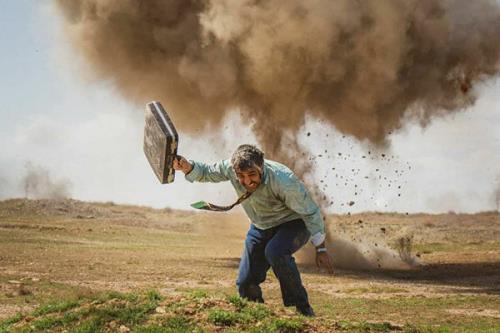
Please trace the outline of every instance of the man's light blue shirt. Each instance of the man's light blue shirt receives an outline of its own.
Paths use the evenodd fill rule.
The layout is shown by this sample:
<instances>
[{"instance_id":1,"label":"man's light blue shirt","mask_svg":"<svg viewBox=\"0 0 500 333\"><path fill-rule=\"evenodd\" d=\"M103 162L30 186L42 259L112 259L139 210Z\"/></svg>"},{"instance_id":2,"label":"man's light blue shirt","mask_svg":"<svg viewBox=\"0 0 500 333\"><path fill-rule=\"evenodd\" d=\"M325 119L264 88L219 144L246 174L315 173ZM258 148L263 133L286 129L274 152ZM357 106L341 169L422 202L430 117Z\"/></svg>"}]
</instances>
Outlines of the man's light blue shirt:
<instances>
[{"instance_id":1,"label":"man's light blue shirt","mask_svg":"<svg viewBox=\"0 0 500 333\"><path fill-rule=\"evenodd\" d=\"M311 235L313 244L317 246L325 240L325 229L320 209L306 189L304 185L287 166L274 161L265 160L263 170L262 182L251 196L242 203L243 208L251 221L257 228L265 230L296 219L302 219ZM193 169L185 178L190 182L215 182L230 181L240 197L247 190L238 180L229 160L224 160L210 165L200 162L190 161L193 165Z\"/></svg>"}]
</instances>

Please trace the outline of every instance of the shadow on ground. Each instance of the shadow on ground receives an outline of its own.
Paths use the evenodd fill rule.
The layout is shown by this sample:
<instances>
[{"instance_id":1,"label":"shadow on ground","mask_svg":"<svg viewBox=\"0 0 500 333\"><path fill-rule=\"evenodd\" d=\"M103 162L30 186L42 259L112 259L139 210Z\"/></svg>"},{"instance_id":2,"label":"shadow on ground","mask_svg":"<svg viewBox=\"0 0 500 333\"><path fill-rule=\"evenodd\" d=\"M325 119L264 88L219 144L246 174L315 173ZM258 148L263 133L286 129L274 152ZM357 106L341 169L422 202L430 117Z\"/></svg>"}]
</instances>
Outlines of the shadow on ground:
<instances>
[{"instance_id":1,"label":"shadow on ground","mask_svg":"<svg viewBox=\"0 0 500 333\"><path fill-rule=\"evenodd\" d=\"M465 293L469 292L471 293L500 294L500 262L475 262L473 263L443 263L427 264L408 270L389 270L385 269L371 270L354 270L336 269L335 276L352 278L362 280L376 280L389 283L393 282L413 284L413 283L456 287L460 287L456 292ZM240 258L234 257L226 258L212 258L213 267L222 267L238 269ZM313 265L305 265L301 264L299 268L301 272L309 274L328 276L327 274L318 272L318 269Z\"/></svg>"},{"instance_id":2,"label":"shadow on ground","mask_svg":"<svg viewBox=\"0 0 500 333\"><path fill-rule=\"evenodd\" d=\"M335 273L337 276L353 278L361 280L371 280L375 279L384 282L413 283L444 286L460 287L456 292L465 293L469 292L471 293L500 294L500 262L475 262L473 263L442 263L426 264L412 269L406 270L347 270L337 269ZM312 265L300 266L301 271L305 273L327 275L323 273L320 273L316 267Z\"/></svg>"}]
</instances>

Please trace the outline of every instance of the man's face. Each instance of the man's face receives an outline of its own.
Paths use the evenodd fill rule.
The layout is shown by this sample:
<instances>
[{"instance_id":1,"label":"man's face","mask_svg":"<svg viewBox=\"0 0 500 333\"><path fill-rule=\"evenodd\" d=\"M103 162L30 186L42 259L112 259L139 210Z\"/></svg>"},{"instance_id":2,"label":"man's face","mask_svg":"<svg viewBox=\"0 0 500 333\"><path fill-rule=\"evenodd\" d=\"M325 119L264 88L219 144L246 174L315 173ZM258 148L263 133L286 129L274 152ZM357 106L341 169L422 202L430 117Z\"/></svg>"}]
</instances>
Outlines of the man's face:
<instances>
[{"instance_id":1,"label":"man's face","mask_svg":"<svg viewBox=\"0 0 500 333\"><path fill-rule=\"evenodd\" d=\"M240 184L244 186L248 192L253 192L257 189L261 182L261 173L258 168L253 167L245 170L235 170L236 174L237 177L240 183Z\"/></svg>"}]
</instances>

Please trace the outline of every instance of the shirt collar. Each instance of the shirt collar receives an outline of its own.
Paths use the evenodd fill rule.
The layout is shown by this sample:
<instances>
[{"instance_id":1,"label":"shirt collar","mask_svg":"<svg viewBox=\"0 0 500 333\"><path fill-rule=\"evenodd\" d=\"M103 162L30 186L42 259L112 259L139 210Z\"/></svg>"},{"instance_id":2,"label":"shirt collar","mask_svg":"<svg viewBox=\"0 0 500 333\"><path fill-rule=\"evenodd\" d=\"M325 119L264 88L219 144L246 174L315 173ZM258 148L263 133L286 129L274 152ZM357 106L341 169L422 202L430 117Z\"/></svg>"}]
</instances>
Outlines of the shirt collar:
<instances>
[{"instance_id":1,"label":"shirt collar","mask_svg":"<svg viewBox=\"0 0 500 333\"><path fill-rule=\"evenodd\" d=\"M267 164L264 161L263 170L262 179L262 183L266 184L267 185L269 181L269 172Z\"/></svg>"}]
</instances>

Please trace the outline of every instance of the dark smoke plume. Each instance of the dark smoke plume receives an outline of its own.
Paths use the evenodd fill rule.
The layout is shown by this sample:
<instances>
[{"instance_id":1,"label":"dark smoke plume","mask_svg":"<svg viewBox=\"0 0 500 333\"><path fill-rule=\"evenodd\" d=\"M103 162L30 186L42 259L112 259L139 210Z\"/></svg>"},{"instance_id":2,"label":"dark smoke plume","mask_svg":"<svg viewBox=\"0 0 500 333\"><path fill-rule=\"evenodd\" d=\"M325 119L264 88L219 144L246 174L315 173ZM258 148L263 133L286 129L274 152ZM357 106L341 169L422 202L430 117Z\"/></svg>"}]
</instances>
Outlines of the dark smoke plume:
<instances>
[{"instance_id":1,"label":"dark smoke plume","mask_svg":"<svg viewBox=\"0 0 500 333\"><path fill-rule=\"evenodd\" d=\"M169 108L181 131L190 131L219 124L227 111L238 107L246 121L250 121L268 157L293 162L287 152L288 148L295 150L297 142L294 135L303 123L306 113L328 122L344 133L382 146L389 132L399 129L407 118L417 118L424 125L435 116L463 109L474 102L474 85L498 74L500 53L500 8L494 0L314 0L310 1L250 0L56 0L67 18L67 29L74 44L89 62L99 77L113 80L124 95L141 104L153 99L159 99Z\"/></svg>"},{"instance_id":2,"label":"dark smoke plume","mask_svg":"<svg viewBox=\"0 0 500 333\"><path fill-rule=\"evenodd\" d=\"M22 184L26 198L41 199L58 199L69 198L72 184L69 180L63 179L53 180L48 170L42 167L29 162L26 165L26 173L22 180Z\"/></svg>"}]
</instances>

